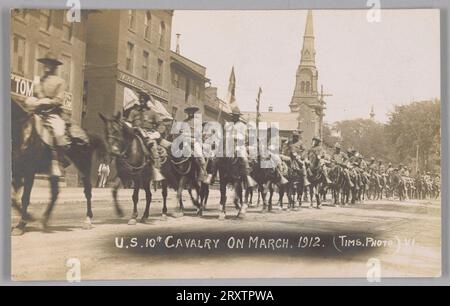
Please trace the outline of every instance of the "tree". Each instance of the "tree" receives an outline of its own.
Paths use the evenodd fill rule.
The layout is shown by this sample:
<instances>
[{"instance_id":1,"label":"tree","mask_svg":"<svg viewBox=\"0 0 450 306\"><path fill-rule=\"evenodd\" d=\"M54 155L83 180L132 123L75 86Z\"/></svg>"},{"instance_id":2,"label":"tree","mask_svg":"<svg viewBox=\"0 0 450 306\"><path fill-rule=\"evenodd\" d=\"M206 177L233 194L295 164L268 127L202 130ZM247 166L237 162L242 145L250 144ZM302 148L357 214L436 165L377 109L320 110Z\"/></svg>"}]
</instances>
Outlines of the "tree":
<instances>
[{"instance_id":1,"label":"tree","mask_svg":"<svg viewBox=\"0 0 450 306\"><path fill-rule=\"evenodd\" d=\"M406 105L398 105L389 116L389 121L386 127L386 132L389 140L389 144L394 148L396 161L400 162L406 160L414 161L417 153L419 158L417 162L419 170L430 171L436 171L440 166L440 100L436 99L431 101L416 102Z\"/></svg>"},{"instance_id":2,"label":"tree","mask_svg":"<svg viewBox=\"0 0 450 306\"><path fill-rule=\"evenodd\" d=\"M342 141L341 142L342 147L348 149L353 148L362 154L367 158L373 157L385 161L392 161L390 149L386 145L387 140L386 137L384 124L375 122L375 121L367 119L355 119L353 120L346 120L335 123L335 128L341 132Z\"/></svg>"}]
</instances>

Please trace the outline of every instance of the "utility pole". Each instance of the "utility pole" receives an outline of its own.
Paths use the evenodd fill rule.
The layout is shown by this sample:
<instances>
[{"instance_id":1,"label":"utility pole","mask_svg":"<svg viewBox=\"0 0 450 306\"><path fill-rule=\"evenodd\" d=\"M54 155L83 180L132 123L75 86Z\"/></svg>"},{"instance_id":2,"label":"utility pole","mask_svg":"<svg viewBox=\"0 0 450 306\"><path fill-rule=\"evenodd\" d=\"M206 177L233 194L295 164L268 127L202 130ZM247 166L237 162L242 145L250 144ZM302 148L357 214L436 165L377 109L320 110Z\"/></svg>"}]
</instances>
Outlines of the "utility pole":
<instances>
[{"instance_id":1,"label":"utility pole","mask_svg":"<svg viewBox=\"0 0 450 306\"><path fill-rule=\"evenodd\" d=\"M323 131L323 121L325 105L326 104L323 98L327 96L332 96L332 94L325 94L323 91L323 85L321 85L320 100L319 99L320 107L320 108L317 113L319 117L319 136L323 141L322 137Z\"/></svg>"},{"instance_id":2,"label":"utility pole","mask_svg":"<svg viewBox=\"0 0 450 306\"><path fill-rule=\"evenodd\" d=\"M261 87L259 87L259 88L256 100L256 128L257 146L257 155L258 161L260 161L259 146L260 146L259 137L259 131L260 113L260 102L262 91Z\"/></svg>"}]
</instances>

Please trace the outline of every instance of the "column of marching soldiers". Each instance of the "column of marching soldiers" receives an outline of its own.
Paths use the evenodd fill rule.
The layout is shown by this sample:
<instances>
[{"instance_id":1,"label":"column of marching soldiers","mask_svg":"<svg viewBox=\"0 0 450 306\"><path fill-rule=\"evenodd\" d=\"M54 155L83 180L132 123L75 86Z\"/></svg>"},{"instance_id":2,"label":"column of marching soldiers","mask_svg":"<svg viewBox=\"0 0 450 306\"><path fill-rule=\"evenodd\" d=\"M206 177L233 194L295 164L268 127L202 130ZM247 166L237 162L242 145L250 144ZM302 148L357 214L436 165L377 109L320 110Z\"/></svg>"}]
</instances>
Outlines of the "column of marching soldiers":
<instances>
[{"instance_id":1,"label":"column of marching soldiers","mask_svg":"<svg viewBox=\"0 0 450 306\"><path fill-rule=\"evenodd\" d=\"M234 157L211 156L206 158L202 155L204 148L196 139L196 115L200 108L189 104L185 109L184 129L172 134L174 119L166 111L158 108L150 93L142 90L138 91L136 104L123 114L119 113L111 117L99 114L104 123L104 136L88 133L71 121L64 113L64 80L57 75L57 67L62 64L51 52L38 60L44 67L44 74L35 85L34 96L24 100L11 98L12 135L12 205L21 215L20 221L13 229L13 235L22 235L28 222L34 218L28 212L35 174L48 174L51 196L41 224L46 227L59 194L59 178L62 174L62 169L73 163L80 175L86 200L86 227L90 229L93 216L92 205L92 187L90 176L95 153L103 163L114 162L117 174L111 183L114 206L118 215L123 216L117 197L118 188L130 181L134 183L133 202L133 211L129 224L136 224L139 188L145 189L146 207L141 221L148 219L151 200L150 181L160 182L163 199L163 217L167 212L167 188L173 188L177 193L178 209L183 212L182 191L187 189L199 216L206 205L210 187L216 180L220 186L220 207L219 218L225 218L227 198L226 186L232 185L234 192L233 202L240 214L245 215L247 197L256 189L263 202L263 209L272 209L272 197L275 190L279 193L279 207L283 206L283 196L287 195L289 208L298 209L304 200L315 201L320 209L321 202L331 199L331 205L362 202L366 199L377 200L385 198L404 200L437 198L440 194L440 178L438 174L416 172L414 176L410 176L410 170L401 164L395 167L390 163L386 166L372 157L368 163L361 154L353 149L343 151L337 143L330 154L326 152L319 137L314 137L310 148L306 149L303 143L301 130L294 131L289 139L278 146L269 145L267 149L271 167L262 167L260 155L254 158L248 153L249 146L235 146ZM172 141L182 134L189 138L193 156L174 157ZM236 104L231 107L231 120L234 126L244 121ZM233 137L235 142L250 141L246 135L237 134ZM270 143L277 143L279 135L271 130ZM197 198L192 195L192 190L196 190ZM209 137L203 128L203 137ZM247 194L243 201L242 191Z\"/></svg>"},{"instance_id":2,"label":"column of marching soldiers","mask_svg":"<svg viewBox=\"0 0 450 306\"><path fill-rule=\"evenodd\" d=\"M362 154L352 147L344 151L339 142L332 146L321 146L321 139L314 137L311 149L307 150L301 138L302 130L297 130L292 133L292 138L283 142L281 151L284 156L281 160L298 159L305 165L305 171L308 173L309 157L316 155L319 159L323 172L326 177L326 182L319 191L324 200L329 192L333 204L344 204L362 202L366 199L370 200L393 199L405 200L412 199L434 199L440 196L440 175L429 172L421 173L417 170L415 175L411 175L411 169L401 163L395 166L390 162L385 164L382 159L376 160L373 156L367 161ZM309 183L308 181L304 189L307 191ZM304 196L307 201L308 194L306 191ZM341 172L343 179L338 179Z\"/></svg>"}]
</instances>

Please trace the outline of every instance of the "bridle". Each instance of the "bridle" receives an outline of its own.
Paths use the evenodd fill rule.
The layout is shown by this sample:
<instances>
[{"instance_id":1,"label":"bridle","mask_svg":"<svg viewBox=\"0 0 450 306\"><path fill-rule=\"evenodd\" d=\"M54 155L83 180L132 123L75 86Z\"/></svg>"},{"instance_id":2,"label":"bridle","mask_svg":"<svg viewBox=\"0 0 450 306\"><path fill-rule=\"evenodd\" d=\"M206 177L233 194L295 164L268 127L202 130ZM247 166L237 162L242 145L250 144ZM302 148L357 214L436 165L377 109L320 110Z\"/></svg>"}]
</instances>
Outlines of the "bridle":
<instances>
[{"instance_id":1,"label":"bridle","mask_svg":"<svg viewBox=\"0 0 450 306\"><path fill-rule=\"evenodd\" d=\"M124 148L118 152L111 152L109 153L117 158L124 166L128 171L135 174L139 172L147 166L147 160L144 156L142 163L138 166L131 165L127 160L127 152L132 142L131 141L127 143L124 138L110 133L108 126L107 129L107 141L110 147L113 140L116 143L125 143ZM114 130L123 130L125 125L120 121L112 123L111 124ZM116 129L116 124L120 127Z\"/></svg>"}]
</instances>

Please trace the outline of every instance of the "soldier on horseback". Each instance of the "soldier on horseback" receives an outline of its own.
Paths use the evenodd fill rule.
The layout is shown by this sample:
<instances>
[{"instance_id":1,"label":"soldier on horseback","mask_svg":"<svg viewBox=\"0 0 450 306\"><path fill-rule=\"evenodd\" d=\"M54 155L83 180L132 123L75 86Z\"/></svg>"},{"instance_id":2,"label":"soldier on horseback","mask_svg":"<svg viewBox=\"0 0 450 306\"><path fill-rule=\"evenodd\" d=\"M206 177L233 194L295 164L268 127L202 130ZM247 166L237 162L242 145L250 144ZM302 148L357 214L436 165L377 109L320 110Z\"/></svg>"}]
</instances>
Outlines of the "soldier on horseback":
<instances>
[{"instance_id":1,"label":"soldier on horseback","mask_svg":"<svg viewBox=\"0 0 450 306\"><path fill-rule=\"evenodd\" d=\"M353 187L353 184L350 178L350 175L348 167L346 165L346 158L345 154L341 151L341 145L338 143L336 143L334 148L335 150L332 156L331 161L336 165L342 167L343 170L345 175L346 180L350 187Z\"/></svg>"},{"instance_id":2,"label":"soldier on horseback","mask_svg":"<svg viewBox=\"0 0 450 306\"><path fill-rule=\"evenodd\" d=\"M245 174L246 178L246 182L248 187L253 187L257 185L256 181L250 176L251 168L249 162L247 149L244 147L238 147L237 150L242 150L241 152L237 152L239 157L241 157L242 164L242 168ZM236 124L240 122L241 114L239 107L236 105L232 108L231 119L234 124ZM245 137L245 135L241 135L241 133L237 133L237 135L235 135L235 141L238 141L241 137Z\"/></svg>"},{"instance_id":3,"label":"soldier on horseback","mask_svg":"<svg viewBox=\"0 0 450 306\"><path fill-rule=\"evenodd\" d=\"M379 188L382 188L380 180L380 175L378 174L379 170L379 167L375 161L375 158L373 157L371 157L370 162L368 166L370 173L375 179Z\"/></svg>"},{"instance_id":4,"label":"soldier on horseback","mask_svg":"<svg viewBox=\"0 0 450 306\"><path fill-rule=\"evenodd\" d=\"M288 143L283 153L284 155L288 156L293 159L297 163L294 163L294 167L298 166L299 168L303 169L305 175L303 177L304 183L303 181L305 187L311 184L310 183L307 178L306 173L305 146L304 148L303 142L301 138L302 130L298 129L293 131L291 140Z\"/></svg>"},{"instance_id":5,"label":"soldier on horseback","mask_svg":"<svg viewBox=\"0 0 450 306\"><path fill-rule=\"evenodd\" d=\"M183 121L188 124L190 129L191 140L193 143L194 156L196 161L198 164L200 171L199 175L200 181L204 183L210 185L212 178L212 174L207 174L207 163L205 158L203 154L203 149L201 143L195 140L194 135L195 131L194 127L194 123L195 113L200 109L195 106L189 106L184 109L184 112L188 115Z\"/></svg>"},{"instance_id":6,"label":"soldier on horseback","mask_svg":"<svg viewBox=\"0 0 450 306\"><path fill-rule=\"evenodd\" d=\"M325 167L324 163L322 159L323 154L323 150L321 144L321 139L317 137L313 137L312 142L312 147L309 149L308 154L308 158L311 164L311 166L312 170L316 170L320 169L324 175L327 183L330 184L331 182L327 174L327 171L326 171L322 168Z\"/></svg>"},{"instance_id":7,"label":"soldier on horseback","mask_svg":"<svg viewBox=\"0 0 450 306\"><path fill-rule=\"evenodd\" d=\"M147 105L151 98L150 94L143 90L138 91L139 105L134 107L129 114L127 120L136 130L142 138L153 162L153 181L160 181L164 179L160 171L160 161L156 143L161 140L161 135L157 130L161 121L158 114Z\"/></svg>"},{"instance_id":8,"label":"soldier on horseback","mask_svg":"<svg viewBox=\"0 0 450 306\"><path fill-rule=\"evenodd\" d=\"M64 158L64 153L70 144L70 140L66 133L66 123L62 117L62 111L61 107L63 103L65 87L65 81L56 74L58 66L63 64L53 54L49 52L43 58L39 58L37 61L44 65L44 75L39 79L39 83L34 86L34 97L29 97L25 102L25 108L38 114L38 122L35 124L42 124L50 133L52 139L49 144L52 150L52 156L51 175L56 176L61 176L61 170L59 166L59 160L66 166Z\"/></svg>"}]
</instances>

